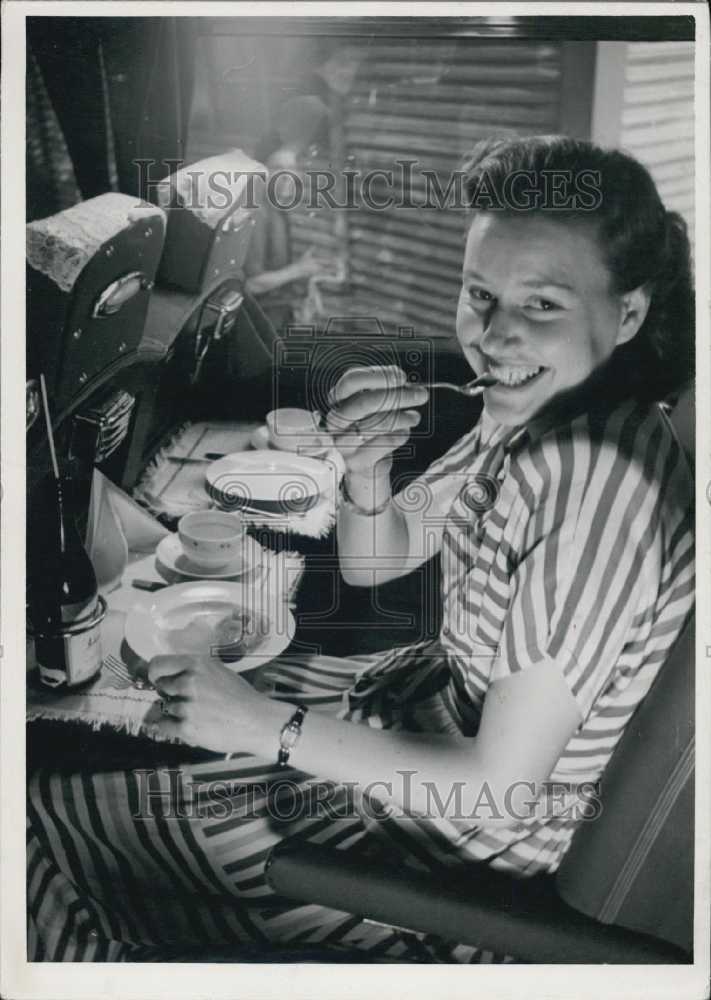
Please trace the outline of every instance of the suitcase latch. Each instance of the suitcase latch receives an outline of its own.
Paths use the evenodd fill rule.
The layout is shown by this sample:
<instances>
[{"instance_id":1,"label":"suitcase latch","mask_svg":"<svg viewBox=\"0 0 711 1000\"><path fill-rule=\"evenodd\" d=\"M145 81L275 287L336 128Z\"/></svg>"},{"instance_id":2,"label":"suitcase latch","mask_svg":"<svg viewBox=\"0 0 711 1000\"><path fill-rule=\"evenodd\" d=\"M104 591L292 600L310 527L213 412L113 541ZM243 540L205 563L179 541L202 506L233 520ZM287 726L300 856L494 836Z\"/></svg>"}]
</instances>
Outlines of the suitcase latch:
<instances>
[{"instance_id":1,"label":"suitcase latch","mask_svg":"<svg viewBox=\"0 0 711 1000\"><path fill-rule=\"evenodd\" d=\"M95 303L92 314L94 318L104 318L117 313L125 303L131 300L140 291L151 287L144 274L138 270L126 274L112 282L101 292Z\"/></svg>"}]
</instances>

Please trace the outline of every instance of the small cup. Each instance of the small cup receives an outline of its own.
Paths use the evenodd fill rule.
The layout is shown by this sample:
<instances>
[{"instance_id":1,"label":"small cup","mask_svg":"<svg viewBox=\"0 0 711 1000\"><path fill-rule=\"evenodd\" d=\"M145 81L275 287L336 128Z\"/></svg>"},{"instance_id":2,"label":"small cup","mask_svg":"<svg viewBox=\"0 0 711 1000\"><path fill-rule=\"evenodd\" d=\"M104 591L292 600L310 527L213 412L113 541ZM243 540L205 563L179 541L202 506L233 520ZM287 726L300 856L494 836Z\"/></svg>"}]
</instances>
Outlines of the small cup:
<instances>
[{"instance_id":1,"label":"small cup","mask_svg":"<svg viewBox=\"0 0 711 1000\"><path fill-rule=\"evenodd\" d=\"M245 557L245 527L240 514L209 510L189 513L183 516L178 524L178 534L186 557L196 568L211 569L219 569L233 562L239 561L238 569L243 565Z\"/></svg>"},{"instance_id":2,"label":"small cup","mask_svg":"<svg viewBox=\"0 0 711 1000\"><path fill-rule=\"evenodd\" d=\"M295 452L300 450L318 448L322 442L323 434L319 429L320 414L303 409L293 408L282 408L269 412L266 417L266 423L272 445L279 450Z\"/></svg>"}]
</instances>

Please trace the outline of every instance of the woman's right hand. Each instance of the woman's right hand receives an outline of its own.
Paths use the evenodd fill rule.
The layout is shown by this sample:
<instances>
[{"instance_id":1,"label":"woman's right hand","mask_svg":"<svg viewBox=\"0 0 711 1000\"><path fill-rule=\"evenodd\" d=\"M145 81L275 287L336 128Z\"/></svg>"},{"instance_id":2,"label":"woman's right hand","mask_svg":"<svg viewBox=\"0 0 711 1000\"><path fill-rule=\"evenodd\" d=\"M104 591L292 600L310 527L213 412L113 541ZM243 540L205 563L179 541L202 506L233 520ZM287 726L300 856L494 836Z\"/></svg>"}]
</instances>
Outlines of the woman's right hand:
<instances>
[{"instance_id":1,"label":"woman's right hand","mask_svg":"<svg viewBox=\"0 0 711 1000\"><path fill-rule=\"evenodd\" d=\"M420 413L412 407L423 405L430 398L427 389L421 386L410 384L404 371L397 366L354 367L344 373L330 392L331 407L326 416L326 424L336 447L344 458L350 487L354 479L373 482L389 476L393 452L408 441L411 430L420 422Z\"/></svg>"}]
</instances>

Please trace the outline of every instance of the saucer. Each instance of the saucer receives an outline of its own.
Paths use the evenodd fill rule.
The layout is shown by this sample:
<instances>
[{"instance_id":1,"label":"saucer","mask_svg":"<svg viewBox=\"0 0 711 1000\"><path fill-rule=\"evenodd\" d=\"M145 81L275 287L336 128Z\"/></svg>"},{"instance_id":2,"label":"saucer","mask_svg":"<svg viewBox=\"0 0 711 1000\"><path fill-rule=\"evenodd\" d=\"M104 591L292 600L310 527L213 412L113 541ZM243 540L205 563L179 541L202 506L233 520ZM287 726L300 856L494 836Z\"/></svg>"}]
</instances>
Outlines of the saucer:
<instances>
[{"instance_id":1,"label":"saucer","mask_svg":"<svg viewBox=\"0 0 711 1000\"><path fill-rule=\"evenodd\" d=\"M245 538L246 560L241 556L224 566L217 568L200 568L190 561L185 554L179 538L176 534L169 534L162 539L156 550L156 556L165 567L185 577L200 580L216 579L214 580L227 579L245 575L260 565L261 547L255 539L248 535Z\"/></svg>"}]
</instances>

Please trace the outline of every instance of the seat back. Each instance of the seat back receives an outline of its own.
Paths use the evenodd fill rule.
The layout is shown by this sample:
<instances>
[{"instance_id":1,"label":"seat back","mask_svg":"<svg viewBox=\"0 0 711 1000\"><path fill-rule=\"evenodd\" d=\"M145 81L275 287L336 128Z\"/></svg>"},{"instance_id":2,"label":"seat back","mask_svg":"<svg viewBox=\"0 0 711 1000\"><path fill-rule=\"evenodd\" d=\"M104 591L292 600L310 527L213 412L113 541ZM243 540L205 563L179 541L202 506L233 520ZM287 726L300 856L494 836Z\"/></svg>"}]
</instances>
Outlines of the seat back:
<instances>
[{"instance_id":1,"label":"seat back","mask_svg":"<svg viewBox=\"0 0 711 1000\"><path fill-rule=\"evenodd\" d=\"M693 946L693 773L694 728L693 723L693 625L689 625L680 637L645 700L631 720L602 778L602 810L595 820L581 825L555 877L560 895L570 906L604 923L611 923L666 939L691 953Z\"/></svg>"}]
</instances>

